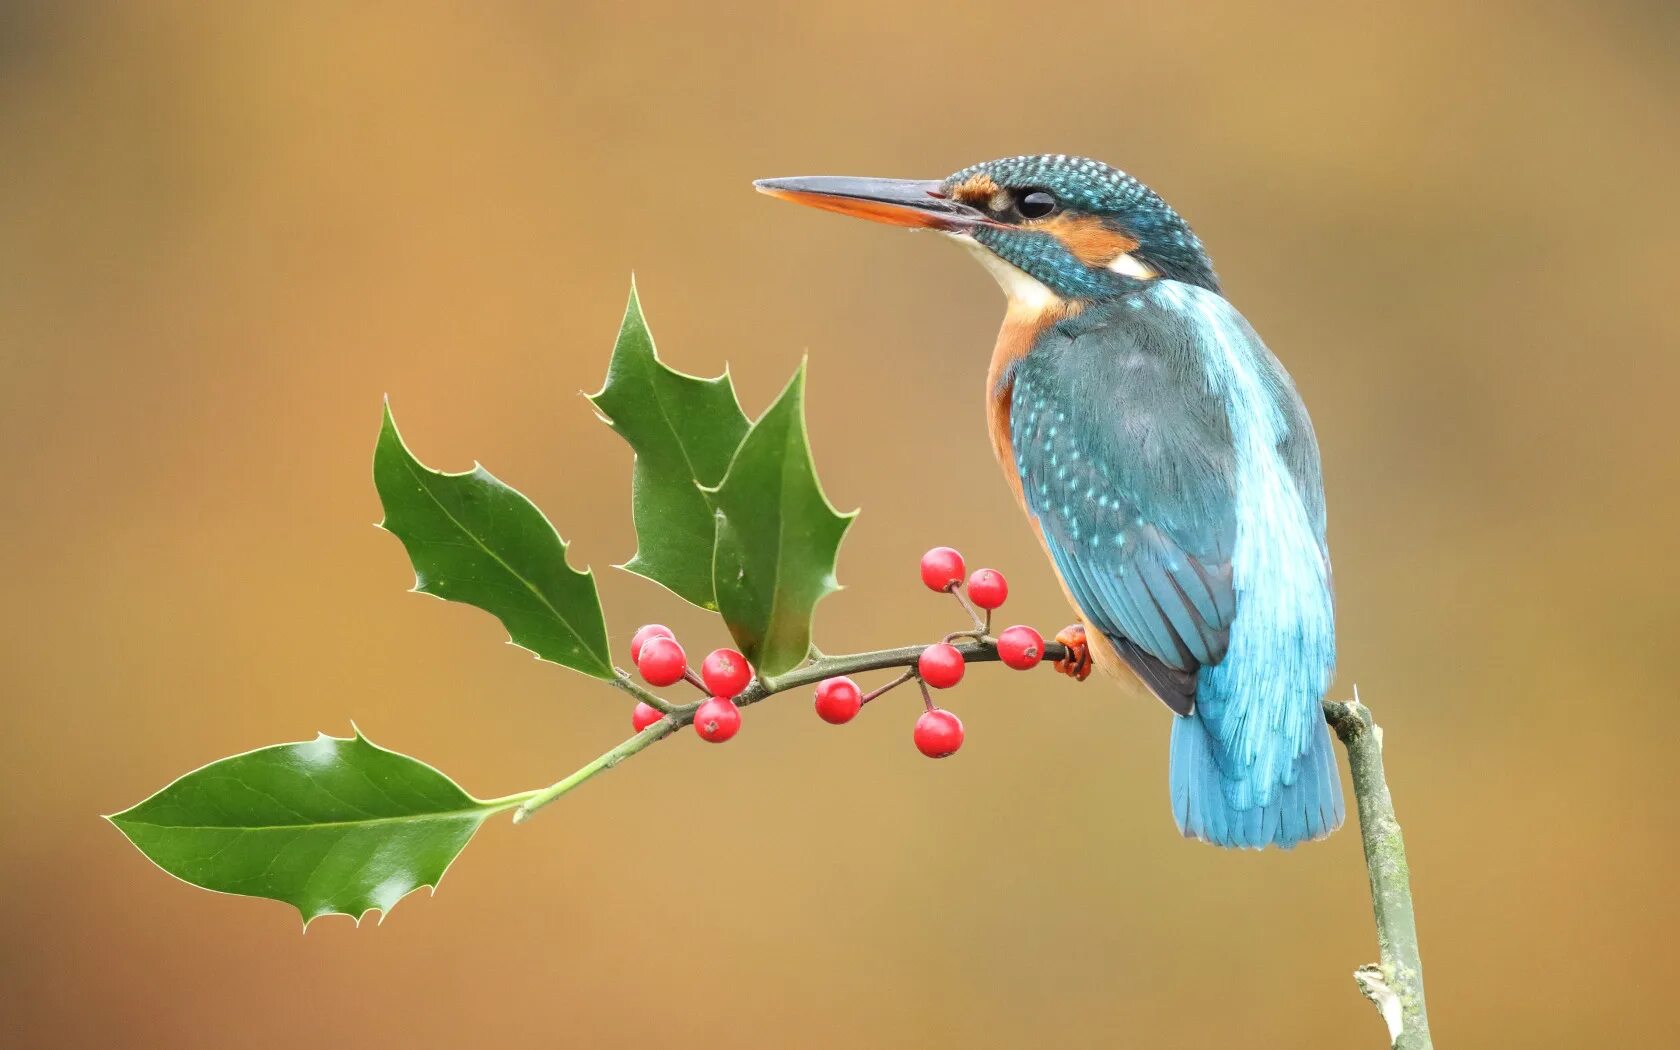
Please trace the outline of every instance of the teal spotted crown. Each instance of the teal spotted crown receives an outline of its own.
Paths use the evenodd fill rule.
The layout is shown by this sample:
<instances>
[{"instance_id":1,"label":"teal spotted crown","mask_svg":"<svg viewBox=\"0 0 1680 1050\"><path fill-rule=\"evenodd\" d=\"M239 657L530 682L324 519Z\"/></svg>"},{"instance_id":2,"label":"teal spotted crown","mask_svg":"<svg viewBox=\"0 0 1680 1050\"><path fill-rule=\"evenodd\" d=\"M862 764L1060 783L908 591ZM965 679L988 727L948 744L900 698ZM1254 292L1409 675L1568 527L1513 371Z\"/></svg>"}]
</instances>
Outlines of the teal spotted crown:
<instances>
[{"instance_id":1,"label":"teal spotted crown","mask_svg":"<svg viewBox=\"0 0 1680 1050\"><path fill-rule=\"evenodd\" d=\"M1021 155L972 165L949 176L943 183L949 192L983 175L1001 188L1019 193L1042 189L1055 197L1059 207L1071 213L1093 216L1138 241L1136 255L1164 277L1218 291L1219 281L1200 241L1182 217L1148 186L1121 170L1095 159L1061 154ZM992 250L1067 298L1106 298L1135 289L1137 281L1082 263L1054 238L1035 236L1024 230L987 229L975 235Z\"/></svg>"}]
</instances>

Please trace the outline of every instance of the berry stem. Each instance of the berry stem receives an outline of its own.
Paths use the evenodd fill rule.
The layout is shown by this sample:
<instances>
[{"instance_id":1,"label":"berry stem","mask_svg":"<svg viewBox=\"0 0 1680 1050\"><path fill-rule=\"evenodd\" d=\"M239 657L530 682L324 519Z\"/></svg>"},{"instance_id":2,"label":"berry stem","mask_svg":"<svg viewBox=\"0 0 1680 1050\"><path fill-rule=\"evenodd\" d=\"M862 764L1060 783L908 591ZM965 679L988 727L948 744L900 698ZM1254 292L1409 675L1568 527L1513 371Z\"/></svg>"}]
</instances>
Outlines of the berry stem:
<instances>
[{"instance_id":1,"label":"berry stem","mask_svg":"<svg viewBox=\"0 0 1680 1050\"><path fill-rule=\"evenodd\" d=\"M936 706L933 702L929 688L924 680L918 678L917 683L920 688L926 711L931 712L935 710Z\"/></svg>"},{"instance_id":2,"label":"berry stem","mask_svg":"<svg viewBox=\"0 0 1680 1050\"><path fill-rule=\"evenodd\" d=\"M909 681L915 677L915 672L907 669L904 673L885 684L865 694L861 698L860 706L864 705L895 688Z\"/></svg>"},{"instance_id":3,"label":"berry stem","mask_svg":"<svg viewBox=\"0 0 1680 1050\"><path fill-rule=\"evenodd\" d=\"M973 621L976 631L982 634L987 633L989 621L989 613L984 617L963 592L961 585L957 584L952 586L949 591L957 600Z\"/></svg>"},{"instance_id":4,"label":"berry stem","mask_svg":"<svg viewBox=\"0 0 1680 1050\"><path fill-rule=\"evenodd\" d=\"M692 668L687 668L684 673L684 680L693 685L706 698L710 698L711 692L702 679L695 672Z\"/></svg>"}]
</instances>

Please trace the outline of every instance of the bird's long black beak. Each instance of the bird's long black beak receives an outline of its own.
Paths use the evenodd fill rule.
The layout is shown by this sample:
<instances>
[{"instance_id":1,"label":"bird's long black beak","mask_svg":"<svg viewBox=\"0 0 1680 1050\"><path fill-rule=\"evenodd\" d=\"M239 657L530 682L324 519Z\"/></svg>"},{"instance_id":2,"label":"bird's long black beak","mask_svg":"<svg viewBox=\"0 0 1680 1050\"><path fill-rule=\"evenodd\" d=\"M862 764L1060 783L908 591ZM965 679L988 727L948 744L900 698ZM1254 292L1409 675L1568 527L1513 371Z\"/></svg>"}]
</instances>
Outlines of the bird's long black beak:
<instances>
[{"instance_id":1,"label":"bird's long black beak","mask_svg":"<svg viewBox=\"0 0 1680 1050\"><path fill-rule=\"evenodd\" d=\"M951 232L965 231L986 221L984 214L974 208L944 197L942 182L934 181L818 176L758 180L753 184L759 192L811 207L878 222L914 228L928 228Z\"/></svg>"}]
</instances>

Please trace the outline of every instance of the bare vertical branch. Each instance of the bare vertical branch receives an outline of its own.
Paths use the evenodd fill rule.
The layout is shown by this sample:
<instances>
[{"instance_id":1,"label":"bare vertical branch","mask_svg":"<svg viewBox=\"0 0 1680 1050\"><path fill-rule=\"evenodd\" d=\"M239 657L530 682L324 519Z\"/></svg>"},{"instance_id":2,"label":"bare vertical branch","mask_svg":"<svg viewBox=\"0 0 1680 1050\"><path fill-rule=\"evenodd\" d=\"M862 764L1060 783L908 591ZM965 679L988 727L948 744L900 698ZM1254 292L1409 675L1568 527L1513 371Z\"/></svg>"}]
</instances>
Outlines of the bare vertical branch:
<instances>
[{"instance_id":1,"label":"bare vertical branch","mask_svg":"<svg viewBox=\"0 0 1680 1050\"><path fill-rule=\"evenodd\" d=\"M1378 938L1380 963L1360 967L1353 975L1362 993L1376 1006L1387 1027L1394 1050L1431 1050L1433 1045L1429 1029L1408 864L1400 825L1396 818L1383 764L1383 731L1357 696L1351 701L1325 701L1325 717L1347 749L1352 773Z\"/></svg>"}]
</instances>

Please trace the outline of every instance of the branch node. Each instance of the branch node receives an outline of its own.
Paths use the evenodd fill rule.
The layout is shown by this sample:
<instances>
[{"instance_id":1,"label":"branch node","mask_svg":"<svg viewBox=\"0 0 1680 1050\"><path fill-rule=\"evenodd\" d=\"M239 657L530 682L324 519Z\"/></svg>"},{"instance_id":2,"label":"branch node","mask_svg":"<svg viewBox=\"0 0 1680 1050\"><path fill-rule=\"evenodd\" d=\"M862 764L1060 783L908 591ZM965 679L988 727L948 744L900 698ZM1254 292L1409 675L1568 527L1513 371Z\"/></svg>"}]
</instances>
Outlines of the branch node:
<instances>
[{"instance_id":1,"label":"branch node","mask_svg":"<svg viewBox=\"0 0 1680 1050\"><path fill-rule=\"evenodd\" d=\"M1361 992L1377 1008L1387 1027L1392 1046L1398 1047L1404 1032L1403 1009L1401 999L1390 986L1381 966L1374 964L1367 964L1354 970L1353 977Z\"/></svg>"}]
</instances>

